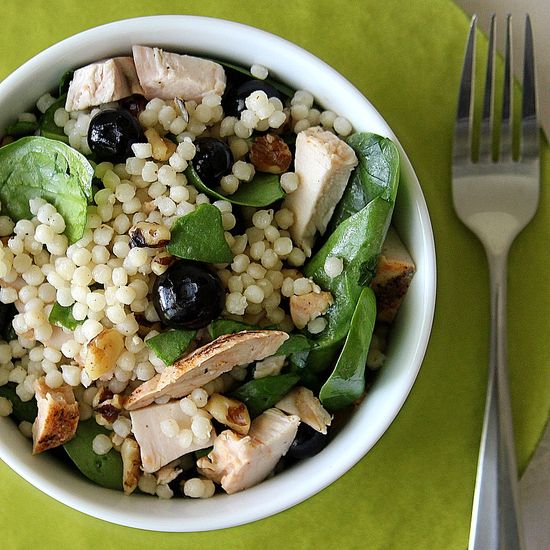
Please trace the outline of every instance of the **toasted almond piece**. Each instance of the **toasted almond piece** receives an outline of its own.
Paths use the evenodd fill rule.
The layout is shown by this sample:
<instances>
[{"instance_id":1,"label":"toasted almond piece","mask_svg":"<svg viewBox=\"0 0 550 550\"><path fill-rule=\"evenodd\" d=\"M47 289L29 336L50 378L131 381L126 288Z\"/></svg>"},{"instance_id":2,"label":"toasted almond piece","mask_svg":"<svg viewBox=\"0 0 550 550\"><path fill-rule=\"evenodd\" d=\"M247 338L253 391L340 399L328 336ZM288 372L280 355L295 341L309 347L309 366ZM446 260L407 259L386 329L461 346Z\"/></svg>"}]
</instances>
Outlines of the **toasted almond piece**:
<instances>
[{"instance_id":1,"label":"toasted almond piece","mask_svg":"<svg viewBox=\"0 0 550 550\"><path fill-rule=\"evenodd\" d=\"M156 223L141 221L132 226L129 231L129 236L131 240L131 245L138 247L151 247L156 248L164 246L170 241L171 234L169 229L165 225Z\"/></svg>"},{"instance_id":2,"label":"toasted almond piece","mask_svg":"<svg viewBox=\"0 0 550 550\"><path fill-rule=\"evenodd\" d=\"M158 484L168 484L173 481L181 474L183 470L180 466L180 460L175 460L164 466L155 473L156 478Z\"/></svg>"},{"instance_id":3,"label":"toasted almond piece","mask_svg":"<svg viewBox=\"0 0 550 550\"><path fill-rule=\"evenodd\" d=\"M293 414L298 416L300 420L315 430L323 434L327 434L327 427L331 425L332 417L324 408L319 400L310 389L303 387L295 387L274 406L288 414Z\"/></svg>"},{"instance_id":4,"label":"toasted almond piece","mask_svg":"<svg viewBox=\"0 0 550 550\"><path fill-rule=\"evenodd\" d=\"M292 161L292 154L288 146L283 139L276 135L271 134L267 134L257 138L252 145L250 151L250 161L258 171L276 174L281 174L287 171Z\"/></svg>"},{"instance_id":5,"label":"toasted almond piece","mask_svg":"<svg viewBox=\"0 0 550 550\"><path fill-rule=\"evenodd\" d=\"M88 343L86 350L86 354L84 368L92 380L96 380L101 376L114 369L118 358L124 349L124 339L121 333L113 329L105 329Z\"/></svg>"},{"instance_id":6,"label":"toasted almond piece","mask_svg":"<svg viewBox=\"0 0 550 550\"><path fill-rule=\"evenodd\" d=\"M158 397L165 395L175 398L183 397L236 366L250 363L264 358L274 354L283 342L289 338L287 333L280 331L245 331L233 334L223 335L196 350L167 368L160 374L135 389L129 397L126 403L126 410L133 410L150 404Z\"/></svg>"},{"instance_id":7,"label":"toasted almond piece","mask_svg":"<svg viewBox=\"0 0 550 550\"><path fill-rule=\"evenodd\" d=\"M234 399L216 393L211 395L204 409L208 411L218 422L227 426L242 435L246 435L250 428L250 418L248 410L243 403Z\"/></svg>"},{"instance_id":8,"label":"toasted almond piece","mask_svg":"<svg viewBox=\"0 0 550 550\"><path fill-rule=\"evenodd\" d=\"M166 161L170 158L177 148L176 144L170 140L162 137L158 134L157 130L153 128L150 128L145 131L145 136L152 147L152 156L155 160Z\"/></svg>"},{"instance_id":9,"label":"toasted almond piece","mask_svg":"<svg viewBox=\"0 0 550 550\"><path fill-rule=\"evenodd\" d=\"M272 407L253 420L248 436L241 436L230 430L223 431L214 441L214 449L206 456L201 458L196 462L199 473L221 485L229 495L255 485L265 479L273 470L280 458L285 455L295 437L300 421L298 416L288 416L279 410Z\"/></svg>"},{"instance_id":10,"label":"toasted almond piece","mask_svg":"<svg viewBox=\"0 0 550 550\"><path fill-rule=\"evenodd\" d=\"M36 381L35 386L38 414L33 425L33 455L61 445L73 438L77 429L79 418L79 407L75 400L72 386L64 385L55 389L50 388L43 377Z\"/></svg>"},{"instance_id":11,"label":"toasted almond piece","mask_svg":"<svg viewBox=\"0 0 550 550\"><path fill-rule=\"evenodd\" d=\"M324 291L319 292L312 292L302 295L293 295L290 299L290 311L291 317L296 327L300 329L304 328L310 321L323 314L324 314L333 301L331 293Z\"/></svg>"},{"instance_id":12,"label":"toasted almond piece","mask_svg":"<svg viewBox=\"0 0 550 550\"><path fill-rule=\"evenodd\" d=\"M130 437L126 437L122 443L120 451L123 465L123 485L124 493L128 495L134 491L138 485L138 482L141 475L141 464L139 447L136 441Z\"/></svg>"},{"instance_id":13,"label":"toasted almond piece","mask_svg":"<svg viewBox=\"0 0 550 550\"><path fill-rule=\"evenodd\" d=\"M408 289L415 272L415 265L407 250L394 229L390 226L379 257L375 278L371 281L371 286L376 295L377 303L377 319L384 322L391 323L394 319Z\"/></svg>"}]
</instances>

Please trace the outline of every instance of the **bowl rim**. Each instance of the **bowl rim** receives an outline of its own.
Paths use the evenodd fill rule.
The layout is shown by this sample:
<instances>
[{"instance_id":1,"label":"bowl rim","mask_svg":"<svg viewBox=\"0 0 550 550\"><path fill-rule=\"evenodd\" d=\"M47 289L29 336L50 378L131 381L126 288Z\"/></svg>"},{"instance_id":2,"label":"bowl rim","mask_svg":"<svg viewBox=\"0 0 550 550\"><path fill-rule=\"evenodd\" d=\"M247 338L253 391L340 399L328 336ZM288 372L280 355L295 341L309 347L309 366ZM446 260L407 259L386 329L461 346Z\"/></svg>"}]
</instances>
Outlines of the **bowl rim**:
<instances>
[{"instance_id":1,"label":"bowl rim","mask_svg":"<svg viewBox=\"0 0 550 550\"><path fill-rule=\"evenodd\" d=\"M381 115L358 89L329 65L306 50L283 38L255 27L224 19L186 15L156 15L119 20L91 28L69 37L49 47L24 63L0 83L0 98L8 96L28 79L28 75L41 66L63 58L63 54L84 40L97 40L101 36L124 29L124 33L140 32L143 26L169 26L178 22L212 29L225 34L244 32L253 40L266 41L288 56L297 56L318 72L328 76L346 90L348 94L377 120L379 133L383 133L395 141L401 155L401 170L407 181L407 192L411 194L420 234L420 240L424 253L423 258L424 275L422 281L422 314L415 317L420 336L403 379L399 396L391 406L374 434L357 444L347 454L339 455L337 462L335 451L327 453L333 442L322 453L246 491L233 495L220 495L208 500L192 502L193 508L182 498L178 507L192 513L189 517L172 516L162 519L156 513L149 522L145 516L113 507L115 497L103 498L106 490L83 479L75 480L75 486L86 487L85 497L75 492L72 486L64 487L48 477L46 471L37 471L32 462L10 445L20 436L16 426L7 429L7 439L0 438L0 458L22 477L37 488L60 502L94 517L125 526L157 531L206 531L244 524L270 516L296 505L325 488L353 467L376 443L394 420L409 394L419 371L428 345L435 309L436 285L436 267L434 238L426 202L416 174L398 139ZM208 510L208 503L216 501L227 513L206 522L201 513ZM342 444L352 442L352 428L361 423L360 412L356 412L349 426L344 429ZM227 498L232 503L238 500L252 504L243 512L231 513L232 506L227 505ZM308 482L297 491L291 478L303 471L308 475ZM168 512L168 504L175 501L159 502L159 510ZM136 501L151 497L132 495ZM314 465L317 469L315 477L310 474ZM93 495L93 503L87 495Z\"/></svg>"}]
</instances>

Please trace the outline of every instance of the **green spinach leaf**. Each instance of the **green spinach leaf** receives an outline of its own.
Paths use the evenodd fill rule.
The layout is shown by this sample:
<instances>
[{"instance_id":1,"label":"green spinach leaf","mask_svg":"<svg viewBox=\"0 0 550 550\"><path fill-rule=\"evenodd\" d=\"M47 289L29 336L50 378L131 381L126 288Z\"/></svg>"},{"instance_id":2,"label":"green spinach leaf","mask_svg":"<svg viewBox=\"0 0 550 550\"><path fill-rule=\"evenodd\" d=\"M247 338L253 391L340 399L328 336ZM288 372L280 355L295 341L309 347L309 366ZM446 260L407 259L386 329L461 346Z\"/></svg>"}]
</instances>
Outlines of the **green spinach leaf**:
<instances>
[{"instance_id":1,"label":"green spinach leaf","mask_svg":"<svg viewBox=\"0 0 550 550\"><path fill-rule=\"evenodd\" d=\"M289 356L295 354L309 351L311 347L311 344L308 339L304 335L300 334L289 334L289 338L280 346L274 355L282 355Z\"/></svg>"},{"instance_id":2,"label":"green spinach leaf","mask_svg":"<svg viewBox=\"0 0 550 550\"><path fill-rule=\"evenodd\" d=\"M259 330L259 326L251 325L242 322L224 319L218 319L213 321L208 328L209 333L211 338L215 339L222 335L228 334L232 334L243 331L248 331Z\"/></svg>"},{"instance_id":3,"label":"green spinach leaf","mask_svg":"<svg viewBox=\"0 0 550 550\"><path fill-rule=\"evenodd\" d=\"M50 324L58 326L62 328L66 328L74 331L77 327L79 325L83 323L83 320L79 321L74 318L72 311L72 307L68 307L62 306L56 302L53 306L48 319Z\"/></svg>"},{"instance_id":4,"label":"green spinach leaf","mask_svg":"<svg viewBox=\"0 0 550 550\"><path fill-rule=\"evenodd\" d=\"M146 340L146 343L167 366L171 365L183 355L196 335L196 331L176 330L166 331Z\"/></svg>"},{"instance_id":5,"label":"green spinach leaf","mask_svg":"<svg viewBox=\"0 0 550 550\"><path fill-rule=\"evenodd\" d=\"M272 407L283 397L287 394L290 390L299 380L299 376L292 374L284 374L282 375L270 376L263 378L252 380L239 388L233 392L232 396L241 401L246 405L252 417L256 417L264 411Z\"/></svg>"},{"instance_id":6,"label":"green spinach leaf","mask_svg":"<svg viewBox=\"0 0 550 550\"><path fill-rule=\"evenodd\" d=\"M20 399L16 392L16 384L11 382L0 387L0 396L9 400L12 404L13 409L12 414L13 418L18 422L25 421L33 423L38 413L36 400L34 398L28 401L24 402Z\"/></svg>"},{"instance_id":7,"label":"green spinach leaf","mask_svg":"<svg viewBox=\"0 0 550 550\"><path fill-rule=\"evenodd\" d=\"M224 200L241 206L262 207L267 206L283 198L285 194L280 185L279 176L277 175L265 173L256 173L250 182L240 184L239 188L234 194L226 196L208 187L200 178L191 163L190 163L185 172L187 179L198 189L206 194L219 200Z\"/></svg>"},{"instance_id":8,"label":"green spinach leaf","mask_svg":"<svg viewBox=\"0 0 550 550\"><path fill-rule=\"evenodd\" d=\"M65 233L71 243L80 239L85 229L88 200L91 196L91 185L93 170L90 164L84 156L64 143L42 137L34 136L22 138L12 143L0 148L0 201L2 205L2 213L9 215L13 220L28 219L32 217L29 207L29 199L40 197L53 204L64 219L66 224Z\"/></svg>"},{"instance_id":9,"label":"green spinach leaf","mask_svg":"<svg viewBox=\"0 0 550 550\"><path fill-rule=\"evenodd\" d=\"M67 94L70 84L74 74L74 70L68 70L63 73L63 74L60 79L59 84L59 96L62 96Z\"/></svg>"},{"instance_id":10,"label":"green spinach leaf","mask_svg":"<svg viewBox=\"0 0 550 550\"><path fill-rule=\"evenodd\" d=\"M122 458L120 454L113 449L103 455L98 455L93 452L92 446L94 438L100 434L110 435L110 432L101 426L100 427L93 418L88 420L79 422L75 437L63 445L64 448L68 455L83 475L100 486L112 489L122 490L123 474Z\"/></svg>"},{"instance_id":11,"label":"green spinach leaf","mask_svg":"<svg viewBox=\"0 0 550 550\"><path fill-rule=\"evenodd\" d=\"M351 404L361 396L365 389L365 370L368 351L376 318L376 299L374 293L370 287L364 287L361 293L350 323L350 328L343 347L333 371L321 389L319 397L323 405L328 409L334 411Z\"/></svg>"},{"instance_id":12,"label":"green spinach leaf","mask_svg":"<svg viewBox=\"0 0 550 550\"><path fill-rule=\"evenodd\" d=\"M225 239L220 210L210 204L201 204L192 212L177 219L171 227L171 241L167 246L167 250L174 256L191 260L213 263L230 263L234 257Z\"/></svg>"},{"instance_id":13,"label":"green spinach leaf","mask_svg":"<svg viewBox=\"0 0 550 550\"><path fill-rule=\"evenodd\" d=\"M334 212L327 230L327 234L331 234L341 222L362 209L372 200L378 196L393 204L395 200L398 186L399 170L399 153L394 143L390 139L371 133L358 133L351 135L346 142L353 148L357 156L359 163L352 175L344 193Z\"/></svg>"},{"instance_id":14,"label":"green spinach leaf","mask_svg":"<svg viewBox=\"0 0 550 550\"><path fill-rule=\"evenodd\" d=\"M59 127L55 124L54 117L55 113L59 108L64 107L66 99L66 94L59 97L46 111L42 116L39 123L40 135L44 137L61 141L68 144L69 140L68 136L64 133L63 128Z\"/></svg>"},{"instance_id":15,"label":"green spinach leaf","mask_svg":"<svg viewBox=\"0 0 550 550\"><path fill-rule=\"evenodd\" d=\"M5 128L5 134L16 137L32 135L39 127L37 122L29 121L17 121Z\"/></svg>"}]
</instances>

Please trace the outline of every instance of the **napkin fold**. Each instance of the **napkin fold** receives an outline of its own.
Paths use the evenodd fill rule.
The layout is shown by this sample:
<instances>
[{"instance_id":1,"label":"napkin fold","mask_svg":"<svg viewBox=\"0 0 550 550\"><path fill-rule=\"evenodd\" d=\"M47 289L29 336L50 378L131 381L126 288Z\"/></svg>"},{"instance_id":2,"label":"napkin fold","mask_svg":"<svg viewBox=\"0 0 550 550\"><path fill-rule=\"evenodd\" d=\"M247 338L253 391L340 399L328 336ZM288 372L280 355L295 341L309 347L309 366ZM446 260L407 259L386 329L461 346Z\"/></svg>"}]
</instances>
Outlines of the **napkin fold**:
<instances>
[{"instance_id":1,"label":"napkin fold","mask_svg":"<svg viewBox=\"0 0 550 550\"><path fill-rule=\"evenodd\" d=\"M83 515L45 496L0 462L0 546L7 549L48 548L106 549L135 548L265 549L384 549L401 550L462 549L466 546L485 396L489 323L488 278L483 250L473 235L458 221L452 209L450 186L450 156L452 128L468 18L450 0L418 0L414 2L365 0L229 1L197 0L112 1L30 0L5 0L2 5L2 32L0 36L0 78L39 51L61 39L92 26L127 17L166 13L181 13L221 17L253 25L290 39L335 67L367 96L393 128L417 170L431 213L438 255L438 289L436 314L431 341L416 384L397 419L370 453L336 483L293 509L250 525L215 532L183 534L151 533L117 526ZM547 247L550 237L549 209L550 157L546 146L542 161L543 183L540 208L535 218L516 241L510 256L509 295L509 357L514 418L519 464L524 469L546 423L550 402L550 339L550 295L545 282L550 263Z\"/></svg>"}]
</instances>

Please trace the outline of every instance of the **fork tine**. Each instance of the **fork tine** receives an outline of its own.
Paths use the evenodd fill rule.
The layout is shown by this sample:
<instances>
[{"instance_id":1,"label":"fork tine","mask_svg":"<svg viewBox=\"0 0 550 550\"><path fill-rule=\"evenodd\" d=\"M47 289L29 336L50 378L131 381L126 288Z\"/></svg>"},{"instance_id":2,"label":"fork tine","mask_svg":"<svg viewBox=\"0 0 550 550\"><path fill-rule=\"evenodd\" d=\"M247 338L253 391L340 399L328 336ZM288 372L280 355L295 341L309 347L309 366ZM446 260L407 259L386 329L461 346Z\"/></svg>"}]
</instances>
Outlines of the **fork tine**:
<instances>
[{"instance_id":1,"label":"fork tine","mask_svg":"<svg viewBox=\"0 0 550 550\"><path fill-rule=\"evenodd\" d=\"M511 117L513 109L513 97L512 93L513 89L512 57L512 15L508 14L506 22L505 66L504 73L502 115L500 145L500 156L502 160L511 159L512 155L512 136L513 130Z\"/></svg>"},{"instance_id":2,"label":"fork tine","mask_svg":"<svg viewBox=\"0 0 550 550\"><path fill-rule=\"evenodd\" d=\"M487 66L486 71L485 88L481 123L480 140L480 150L479 157L480 161L490 161L492 157L493 127L493 123L494 79L495 75L494 66L495 48L496 32L496 16L494 13L491 18Z\"/></svg>"},{"instance_id":3,"label":"fork tine","mask_svg":"<svg viewBox=\"0 0 550 550\"><path fill-rule=\"evenodd\" d=\"M522 109L521 134L521 159L528 160L538 156L539 148L537 122L537 107L533 40L531 22L528 14L525 22L525 36L524 59Z\"/></svg>"},{"instance_id":4,"label":"fork tine","mask_svg":"<svg viewBox=\"0 0 550 550\"><path fill-rule=\"evenodd\" d=\"M473 15L471 22L464 61L461 79L453 144L453 157L458 160L463 160L471 159L471 141L473 113L473 102L472 93L474 82L475 50L475 34L476 30L477 16Z\"/></svg>"}]
</instances>

